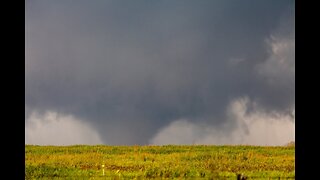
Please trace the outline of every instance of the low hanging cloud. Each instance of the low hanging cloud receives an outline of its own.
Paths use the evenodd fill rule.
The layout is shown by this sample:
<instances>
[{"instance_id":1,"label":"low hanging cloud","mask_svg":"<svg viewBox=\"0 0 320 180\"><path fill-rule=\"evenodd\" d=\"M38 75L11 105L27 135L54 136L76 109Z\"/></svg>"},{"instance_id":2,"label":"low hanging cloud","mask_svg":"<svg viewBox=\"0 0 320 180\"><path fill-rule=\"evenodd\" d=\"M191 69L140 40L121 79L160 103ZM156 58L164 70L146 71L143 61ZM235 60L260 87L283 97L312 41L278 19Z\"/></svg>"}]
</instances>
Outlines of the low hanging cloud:
<instances>
[{"instance_id":1,"label":"low hanging cloud","mask_svg":"<svg viewBox=\"0 0 320 180\"><path fill-rule=\"evenodd\" d=\"M62 145L85 144L102 144L103 141L100 138L98 134L94 132L92 128L86 123L82 122L70 115L62 115L55 112L48 112L41 114L34 112L26 119L25 130L26 134L25 139L25 144L44 145Z\"/></svg>"},{"instance_id":2,"label":"low hanging cloud","mask_svg":"<svg viewBox=\"0 0 320 180\"><path fill-rule=\"evenodd\" d=\"M213 125L194 123L198 120L193 120L181 118L172 122L167 126L161 129L150 141L151 144L217 144L224 145L228 144L259 145L272 145L270 146L284 145L295 139L295 112L294 103L286 110L278 112L276 111L268 111L262 106L246 97L242 97L231 101L227 109L225 123L220 126L213 126ZM257 64L255 68L257 75L265 78L268 85L277 88L289 87L294 85L295 71L295 46L294 29L284 34L277 28L277 32L266 39L266 44L269 50L269 57L262 64ZM229 61L231 66L235 66L240 63L243 63L244 59L238 59L234 58ZM292 96L294 89L287 89L287 92Z\"/></svg>"},{"instance_id":3,"label":"low hanging cloud","mask_svg":"<svg viewBox=\"0 0 320 180\"><path fill-rule=\"evenodd\" d=\"M182 131L191 131L182 135L201 142L245 143L254 141L244 135L255 133L251 126L260 127L262 122L270 128L286 128L287 119L295 107L294 56L294 2L290 0L276 1L254 1L247 0L213 1L209 0L197 1L154 1L138 0L134 2L112 0L91 2L83 0L74 1L66 0L32 0L26 2L26 45L25 82L26 129L26 143L66 143L62 137L52 135L66 133L70 129L80 133L67 143L77 143L80 136L97 135L104 144L119 145L162 143L163 135L162 131L169 131L171 126ZM246 108L246 118L254 119L252 123L236 118L230 118L229 107L241 97L248 97L248 101L260 105L258 110L253 108L249 102ZM237 130L246 141L234 140L228 136ZM63 117L56 121L47 121L49 117L48 112L55 113ZM176 133L171 139L179 138L179 143L187 142ZM262 143L273 144L261 133ZM284 139L274 136L273 143L279 143ZM100 142L96 137L91 140L84 138L86 142ZM212 140L211 129L219 140ZM281 116L274 119L274 114ZM41 114L34 117L34 113ZM44 133L51 132L50 136Z\"/></svg>"},{"instance_id":4,"label":"low hanging cloud","mask_svg":"<svg viewBox=\"0 0 320 180\"><path fill-rule=\"evenodd\" d=\"M255 105L254 109L248 112L248 105L256 104L247 98L240 98L230 103L228 110L228 121L222 126L209 126L202 124L192 123L195 121L190 121L187 119L180 119L174 121L166 127L162 129L151 139L150 144L204 144L227 145L233 145L237 144L248 145L266 145L273 146L284 145L291 141L294 141L295 135L295 126L294 117L287 114L282 114L277 112L267 113L262 109L260 109ZM226 126L230 126L232 122L232 126L237 125L231 130L226 132Z\"/></svg>"},{"instance_id":5,"label":"low hanging cloud","mask_svg":"<svg viewBox=\"0 0 320 180\"><path fill-rule=\"evenodd\" d=\"M289 84L294 84L295 80L295 28L287 28L290 27L294 27L294 16L285 15L281 23L274 33L270 35L270 37L266 39L266 43L268 47L269 52L269 56L266 61L256 66L257 73L261 76L267 78L267 82L271 85L277 85L284 84L285 87ZM294 91L293 87L290 91Z\"/></svg>"}]
</instances>

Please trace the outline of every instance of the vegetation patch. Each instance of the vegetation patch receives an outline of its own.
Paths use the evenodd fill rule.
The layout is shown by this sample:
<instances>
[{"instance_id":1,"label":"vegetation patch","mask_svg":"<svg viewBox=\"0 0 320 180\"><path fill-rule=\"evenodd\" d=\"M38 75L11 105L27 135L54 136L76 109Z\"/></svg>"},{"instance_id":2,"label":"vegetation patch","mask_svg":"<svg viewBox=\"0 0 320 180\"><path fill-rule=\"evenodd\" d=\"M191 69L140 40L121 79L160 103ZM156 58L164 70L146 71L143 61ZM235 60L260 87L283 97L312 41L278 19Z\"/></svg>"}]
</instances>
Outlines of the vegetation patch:
<instances>
[{"instance_id":1,"label":"vegetation patch","mask_svg":"<svg viewBox=\"0 0 320 180\"><path fill-rule=\"evenodd\" d=\"M275 147L253 146L211 146L203 145L181 146L176 145L158 146L105 146L101 145L95 146L80 145L72 146L41 146L25 145L25 162L26 166L25 179L31 179L74 178L89 179L94 178L129 179L169 178L198 179L222 179L235 178L239 176L244 176L248 178L278 178L295 179L295 150L294 146L281 146Z\"/></svg>"}]
</instances>

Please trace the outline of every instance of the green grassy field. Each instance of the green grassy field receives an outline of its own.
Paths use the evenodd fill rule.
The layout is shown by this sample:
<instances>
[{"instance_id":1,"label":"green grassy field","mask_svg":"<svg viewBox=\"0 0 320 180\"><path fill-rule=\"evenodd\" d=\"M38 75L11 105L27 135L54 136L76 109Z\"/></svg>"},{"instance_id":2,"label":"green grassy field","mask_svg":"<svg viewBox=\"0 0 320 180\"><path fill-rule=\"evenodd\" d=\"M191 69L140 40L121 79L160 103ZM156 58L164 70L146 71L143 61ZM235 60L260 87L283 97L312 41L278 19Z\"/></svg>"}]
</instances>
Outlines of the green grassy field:
<instances>
[{"instance_id":1,"label":"green grassy field","mask_svg":"<svg viewBox=\"0 0 320 180\"><path fill-rule=\"evenodd\" d=\"M295 179L295 146L286 147L284 146L274 147L252 146L207 146L201 145L179 146L175 145L159 146L105 146L101 145L95 146L80 145L72 146L37 146L25 145L25 162L26 166L25 179L50 179L54 178L69 179L147 179L151 178L190 179L236 179L238 174L242 174L250 179L287 178Z\"/></svg>"}]
</instances>

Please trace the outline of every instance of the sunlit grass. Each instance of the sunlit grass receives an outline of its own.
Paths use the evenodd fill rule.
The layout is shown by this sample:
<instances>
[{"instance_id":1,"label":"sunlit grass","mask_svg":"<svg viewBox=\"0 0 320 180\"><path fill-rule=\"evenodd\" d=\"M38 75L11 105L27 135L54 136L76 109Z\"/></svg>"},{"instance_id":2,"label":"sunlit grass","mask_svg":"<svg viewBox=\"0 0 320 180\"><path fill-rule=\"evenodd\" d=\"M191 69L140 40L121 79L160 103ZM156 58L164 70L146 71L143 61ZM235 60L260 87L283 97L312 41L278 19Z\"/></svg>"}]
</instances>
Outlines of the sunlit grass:
<instances>
[{"instance_id":1,"label":"sunlit grass","mask_svg":"<svg viewBox=\"0 0 320 180\"><path fill-rule=\"evenodd\" d=\"M235 177L239 174L243 174L248 177L275 178L275 177L294 178L295 174L294 162L295 160L295 150L294 146L278 147L238 146L176 146L172 145L166 146L85 146L36 146L26 145L25 149L26 155L26 179L53 177L92 177L96 178L100 177L121 178L187 178L203 178L208 179L218 177Z\"/></svg>"}]
</instances>

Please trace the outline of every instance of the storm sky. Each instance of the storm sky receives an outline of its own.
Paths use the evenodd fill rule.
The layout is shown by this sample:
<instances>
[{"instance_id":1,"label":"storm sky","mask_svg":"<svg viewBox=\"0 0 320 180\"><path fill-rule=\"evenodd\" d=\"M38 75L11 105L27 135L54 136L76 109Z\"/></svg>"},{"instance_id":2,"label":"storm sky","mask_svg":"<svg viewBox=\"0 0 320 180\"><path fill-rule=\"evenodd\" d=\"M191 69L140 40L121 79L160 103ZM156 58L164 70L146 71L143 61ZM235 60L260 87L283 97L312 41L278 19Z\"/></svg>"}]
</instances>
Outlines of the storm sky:
<instances>
[{"instance_id":1,"label":"storm sky","mask_svg":"<svg viewBox=\"0 0 320 180\"><path fill-rule=\"evenodd\" d=\"M295 82L295 6L292 0L157 0L108 0L104 1L68 0L31 0L26 2L25 31L25 114L26 144L52 144L56 145L79 144L137 145L156 144L231 144L282 145L294 140Z\"/></svg>"}]
</instances>

